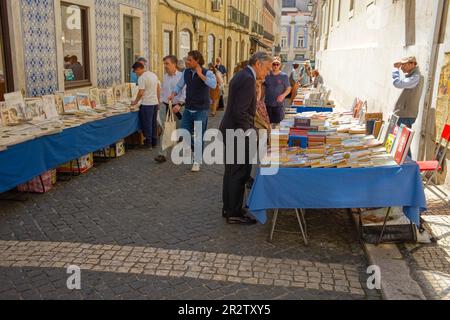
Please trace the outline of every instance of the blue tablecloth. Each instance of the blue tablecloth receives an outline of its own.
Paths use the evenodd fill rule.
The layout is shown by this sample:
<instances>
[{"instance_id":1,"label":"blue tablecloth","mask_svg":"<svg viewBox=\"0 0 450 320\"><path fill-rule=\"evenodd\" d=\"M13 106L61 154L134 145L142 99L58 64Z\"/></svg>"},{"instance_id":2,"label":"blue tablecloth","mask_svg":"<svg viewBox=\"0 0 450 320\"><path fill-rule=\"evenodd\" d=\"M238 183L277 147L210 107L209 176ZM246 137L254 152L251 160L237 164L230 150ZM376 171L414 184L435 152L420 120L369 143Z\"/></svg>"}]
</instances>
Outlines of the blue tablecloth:
<instances>
[{"instance_id":1,"label":"blue tablecloth","mask_svg":"<svg viewBox=\"0 0 450 320\"><path fill-rule=\"evenodd\" d=\"M267 221L266 210L271 209L329 209L403 207L406 215L415 225L420 225L420 214L426 210L426 199L418 165L412 161L400 167L386 167L342 169L280 168L277 175L262 175L259 169L248 203L249 209L258 221L264 225Z\"/></svg>"},{"instance_id":2,"label":"blue tablecloth","mask_svg":"<svg viewBox=\"0 0 450 320\"><path fill-rule=\"evenodd\" d=\"M65 130L61 133L49 136L45 136L10 147L7 150L0 152L0 192L4 192L14 188L18 185L24 183L45 172L89 153L96 151L112 144L130 135L139 130L140 125L137 111L132 113L123 114L88 123L81 126Z\"/></svg>"},{"instance_id":3,"label":"blue tablecloth","mask_svg":"<svg viewBox=\"0 0 450 320\"><path fill-rule=\"evenodd\" d=\"M335 110L332 108L314 107L303 106L299 107L295 106L292 108L296 108L298 113L313 112L332 112Z\"/></svg>"}]
</instances>

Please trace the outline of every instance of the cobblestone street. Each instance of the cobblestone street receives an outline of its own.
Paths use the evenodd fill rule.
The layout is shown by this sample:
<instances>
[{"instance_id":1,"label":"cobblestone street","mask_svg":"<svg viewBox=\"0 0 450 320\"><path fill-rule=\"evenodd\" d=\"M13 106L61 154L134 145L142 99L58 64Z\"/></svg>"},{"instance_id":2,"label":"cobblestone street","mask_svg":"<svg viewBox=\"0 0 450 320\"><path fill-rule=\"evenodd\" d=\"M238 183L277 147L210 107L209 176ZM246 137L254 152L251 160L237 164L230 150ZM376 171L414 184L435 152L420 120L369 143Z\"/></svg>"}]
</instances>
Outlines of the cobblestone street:
<instances>
[{"instance_id":1,"label":"cobblestone street","mask_svg":"<svg viewBox=\"0 0 450 320\"><path fill-rule=\"evenodd\" d=\"M407 260L412 271L412 275L422 288L425 295L428 299L441 300L450 300L450 207L431 194L430 195L427 191L429 210L423 217L426 224L426 228L431 232L436 242L429 244L408 244L401 246L403 250L404 255Z\"/></svg>"},{"instance_id":2,"label":"cobblestone street","mask_svg":"<svg viewBox=\"0 0 450 320\"><path fill-rule=\"evenodd\" d=\"M156 165L153 160L157 152L130 150L126 156L97 166L86 175L58 184L50 193L43 195L30 195L27 201L2 201L0 219L0 299L299 299L380 299L380 292L366 289L367 262L350 218L345 211L307 212L310 246L304 246L299 235L276 233L274 244L268 243L269 225L259 225L247 227L227 225L221 214L221 196L222 170L220 166L204 167L200 174L192 174L186 166L177 167L170 163ZM82 268L82 290L70 292L66 286L67 277L66 267L73 264ZM296 230L295 217L287 212L282 219L282 228ZM210 125L217 126L218 119Z\"/></svg>"}]
</instances>

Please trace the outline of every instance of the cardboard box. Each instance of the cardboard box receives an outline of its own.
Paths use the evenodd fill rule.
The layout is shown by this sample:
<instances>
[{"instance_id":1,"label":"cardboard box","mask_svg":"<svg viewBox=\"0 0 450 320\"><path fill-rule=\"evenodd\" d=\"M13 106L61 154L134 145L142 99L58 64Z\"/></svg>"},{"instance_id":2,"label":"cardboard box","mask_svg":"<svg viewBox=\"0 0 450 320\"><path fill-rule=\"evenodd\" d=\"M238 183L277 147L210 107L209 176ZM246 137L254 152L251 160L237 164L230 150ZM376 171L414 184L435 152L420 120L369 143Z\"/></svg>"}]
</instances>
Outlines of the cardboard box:
<instances>
[{"instance_id":1,"label":"cardboard box","mask_svg":"<svg viewBox=\"0 0 450 320\"><path fill-rule=\"evenodd\" d=\"M93 154L91 153L89 154L79 158L78 161L74 160L59 167L57 170L58 173L78 173L83 174L90 170L93 166L94 165Z\"/></svg>"},{"instance_id":2,"label":"cardboard box","mask_svg":"<svg viewBox=\"0 0 450 320\"><path fill-rule=\"evenodd\" d=\"M143 134L144 133L138 132L131 135L125 139L125 144L129 146L139 146L144 145L145 139L145 138Z\"/></svg>"},{"instance_id":3,"label":"cardboard box","mask_svg":"<svg viewBox=\"0 0 450 320\"><path fill-rule=\"evenodd\" d=\"M94 153L94 157L105 158L116 158L124 156L126 152L125 147L125 140L120 140L120 141L108 147L103 150L100 150Z\"/></svg>"},{"instance_id":4,"label":"cardboard box","mask_svg":"<svg viewBox=\"0 0 450 320\"><path fill-rule=\"evenodd\" d=\"M19 192L40 193L44 193L48 192L53 189L53 187L56 182L56 170L50 170L24 184L18 186L17 188Z\"/></svg>"}]
</instances>

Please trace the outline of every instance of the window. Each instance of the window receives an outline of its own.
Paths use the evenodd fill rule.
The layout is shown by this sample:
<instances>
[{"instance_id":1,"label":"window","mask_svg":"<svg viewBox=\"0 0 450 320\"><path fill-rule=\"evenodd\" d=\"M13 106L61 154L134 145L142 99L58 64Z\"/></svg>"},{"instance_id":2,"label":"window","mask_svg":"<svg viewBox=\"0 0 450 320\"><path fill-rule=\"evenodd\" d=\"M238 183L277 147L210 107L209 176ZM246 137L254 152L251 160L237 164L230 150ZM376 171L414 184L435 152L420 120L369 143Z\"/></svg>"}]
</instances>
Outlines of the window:
<instances>
[{"instance_id":1,"label":"window","mask_svg":"<svg viewBox=\"0 0 450 320\"><path fill-rule=\"evenodd\" d=\"M165 57L173 54L172 45L172 32L170 31L166 31L165 29L163 36L163 56Z\"/></svg>"},{"instance_id":2,"label":"window","mask_svg":"<svg viewBox=\"0 0 450 320\"><path fill-rule=\"evenodd\" d=\"M221 39L219 39L219 46L218 57L223 58L223 40Z\"/></svg>"},{"instance_id":3,"label":"window","mask_svg":"<svg viewBox=\"0 0 450 320\"><path fill-rule=\"evenodd\" d=\"M8 18L7 11L7 0L0 0L0 101L3 101L4 99L3 95L8 92L14 91L13 79L12 66L12 59L9 34Z\"/></svg>"},{"instance_id":4,"label":"window","mask_svg":"<svg viewBox=\"0 0 450 320\"><path fill-rule=\"evenodd\" d=\"M304 37L302 36L298 36L297 41L297 47L299 48L303 48L305 47L304 42Z\"/></svg>"},{"instance_id":5,"label":"window","mask_svg":"<svg viewBox=\"0 0 450 320\"><path fill-rule=\"evenodd\" d=\"M287 48L287 36L283 36L281 40L281 47L283 48Z\"/></svg>"},{"instance_id":6,"label":"window","mask_svg":"<svg viewBox=\"0 0 450 320\"><path fill-rule=\"evenodd\" d=\"M65 88L72 88L91 85L90 76L90 63L88 17L88 8L70 3L61 3L62 41L64 61L64 72Z\"/></svg>"},{"instance_id":7,"label":"window","mask_svg":"<svg viewBox=\"0 0 450 320\"><path fill-rule=\"evenodd\" d=\"M179 58L182 59L188 56L188 54L191 50L191 43L192 45L191 38L191 34L188 30L184 30L180 32L179 39Z\"/></svg>"},{"instance_id":8,"label":"window","mask_svg":"<svg viewBox=\"0 0 450 320\"><path fill-rule=\"evenodd\" d=\"M215 53L215 37L211 34L209 35L208 36L208 63L214 63Z\"/></svg>"}]
</instances>

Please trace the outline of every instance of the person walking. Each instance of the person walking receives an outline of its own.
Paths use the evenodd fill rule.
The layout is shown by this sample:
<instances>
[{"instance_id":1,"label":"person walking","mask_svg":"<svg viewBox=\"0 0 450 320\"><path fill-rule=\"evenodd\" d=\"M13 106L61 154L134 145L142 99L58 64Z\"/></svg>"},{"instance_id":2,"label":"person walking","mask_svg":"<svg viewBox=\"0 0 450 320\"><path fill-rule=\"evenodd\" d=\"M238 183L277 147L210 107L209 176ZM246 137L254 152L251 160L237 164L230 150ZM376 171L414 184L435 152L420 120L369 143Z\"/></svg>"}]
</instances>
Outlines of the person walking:
<instances>
[{"instance_id":1,"label":"person walking","mask_svg":"<svg viewBox=\"0 0 450 320\"><path fill-rule=\"evenodd\" d=\"M265 92L266 94L265 101L270 120L272 125L275 126L279 124L284 118L284 102L286 98L291 92L292 89L290 85L289 78L287 74L281 71L281 60L279 57L275 57L272 64L272 72L266 77L264 85L265 85Z\"/></svg>"},{"instance_id":2,"label":"person walking","mask_svg":"<svg viewBox=\"0 0 450 320\"><path fill-rule=\"evenodd\" d=\"M202 137L200 146L203 151L203 137L208 125L208 116L210 105L210 89L215 89L217 86L217 81L214 73L203 67L205 63L204 57L198 50L189 52L186 62L186 67L180 80L171 96L169 97L169 101L173 101L176 96L186 87L186 99L181 128L189 131L191 135L198 134ZM202 158L199 152L194 152L192 172L199 172L201 168ZM202 122L202 133L196 133L195 131L195 122ZM194 140L192 146L194 151L194 144Z\"/></svg>"},{"instance_id":3,"label":"person walking","mask_svg":"<svg viewBox=\"0 0 450 320\"><path fill-rule=\"evenodd\" d=\"M216 66L215 64L216 69L220 71L222 75L223 80L223 84L224 84L221 89L218 110L224 110L225 107L224 102L224 88L223 88L226 82L227 77L228 75L228 71L226 67L222 64L222 59L221 57L217 57L216 60Z\"/></svg>"},{"instance_id":4,"label":"person walking","mask_svg":"<svg viewBox=\"0 0 450 320\"><path fill-rule=\"evenodd\" d=\"M165 115L164 120L169 112L169 105L170 103L169 98L175 89L177 85L183 76L182 72L178 71L177 68L178 61L177 57L173 55L168 55L163 60L165 72L161 88L161 97L162 105L166 111L162 113ZM173 104L172 109L174 113L178 120L182 120L182 116L181 111L185 103L186 97L186 92L185 87L177 96L173 98L172 103ZM167 150L161 150L159 155L154 159L158 163L163 163L167 161Z\"/></svg>"},{"instance_id":5,"label":"person walking","mask_svg":"<svg viewBox=\"0 0 450 320\"><path fill-rule=\"evenodd\" d=\"M257 106L256 85L256 81L265 79L270 70L273 60L271 56L264 52L258 52L252 56L247 67L235 74L233 78L230 82L228 104L220 128L223 137L227 136L227 132L233 134L240 129L246 132L255 128L255 118ZM244 225L255 224L257 221L250 217L246 210L243 207L245 188L246 184L250 177L252 169L250 150L250 140L252 135L246 138L244 150L238 149L236 136L230 145L225 137L225 168L223 187L223 207L222 214L229 224L240 224ZM238 152L245 152L245 164L240 164L238 160ZM234 156L233 159L227 159L227 155L231 152Z\"/></svg>"},{"instance_id":6,"label":"person walking","mask_svg":"<svg viewBox=\"0 0 450 320\"><path fill-rule=\"evenodd\" d=\"M221 95L221 91L223 86L223 80L222 73L212 64L209 65L209 70L215 74L217 83L217 87L214 89L210 89L211 106L210 107L211 112L209 116L214 117L216 116L219 105Z\"/></svg>"},{"instance_id":7,"label":"person walking","mask_svg":"<svg viewBox=\"0 0 450 320\"><path fill-rule=\"evenodd\" d=\"M158 109L160 104L160 84L157 76L153 72L147 71L146 72L143 63L137 62L133 65L133 70L138 77L138 89L139 89L136 100L132 102L132 105L136 105L141 101L141 105L139 113L139 117L144 136L145 137L144 148L151 149L158 145L157 122Z\"/></svg>"},{"instance_id":8,"label":"person walking","mask_svg":"<svg viewBox=\"0 0 450 320\"><path fill-rule=\"evenodd\" d=\"M314 78L313 83L313 87L316 89L320 87L318 86L322 86L324 85L324 81L322 76L320 74L318 70L317 69L313 71L313 76Z\"/></svg>"}]
</instances>

